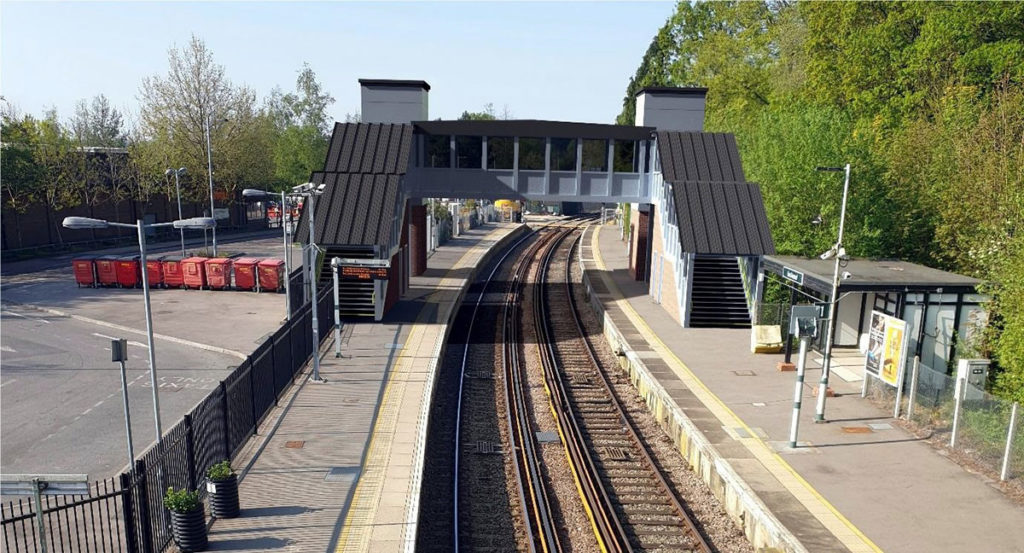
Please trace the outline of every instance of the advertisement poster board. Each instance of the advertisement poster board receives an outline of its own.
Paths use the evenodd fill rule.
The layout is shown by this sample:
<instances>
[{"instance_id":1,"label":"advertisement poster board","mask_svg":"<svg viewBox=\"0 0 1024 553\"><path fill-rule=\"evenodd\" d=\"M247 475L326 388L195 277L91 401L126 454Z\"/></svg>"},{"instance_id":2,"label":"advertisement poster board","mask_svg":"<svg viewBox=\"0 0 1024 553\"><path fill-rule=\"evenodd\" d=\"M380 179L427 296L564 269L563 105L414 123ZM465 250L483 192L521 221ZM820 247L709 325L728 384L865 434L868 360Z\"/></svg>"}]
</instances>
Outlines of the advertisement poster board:
<instances>
[{"instance_id":1,"label":"advertisement poster board","mask_svg":"<svg viewBox=\"0 0 1024 553\"><path fill-rule=\"evenodd\" d=\"M906 322L902 320L877 311L872 311L867 350L865 360L865 373L873 376L892 386L898 386L904 362L906 342Z\"/></svg>"}]
</instances>

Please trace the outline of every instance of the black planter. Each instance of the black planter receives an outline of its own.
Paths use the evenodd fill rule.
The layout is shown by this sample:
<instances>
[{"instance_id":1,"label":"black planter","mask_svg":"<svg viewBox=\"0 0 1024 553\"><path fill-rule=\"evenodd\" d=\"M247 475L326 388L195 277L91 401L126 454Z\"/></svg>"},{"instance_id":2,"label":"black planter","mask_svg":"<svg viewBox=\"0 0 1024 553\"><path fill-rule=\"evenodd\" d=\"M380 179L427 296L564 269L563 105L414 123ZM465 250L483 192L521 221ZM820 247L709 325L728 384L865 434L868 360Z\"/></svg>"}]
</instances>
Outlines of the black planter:
<instances>
[{"instance_id":1,"label":"black planter","mask_svg":"<svg viewBox=\"0 0 1024 553\"><path fill-rule=\"evenodd\" d=\"M185 513L171 511L171 523L174 540L179 549L184 553L201 551L205 551L208 545L207 531L204 508L201 504L198 509Z\"/></svg>"},{"instance_id":2,"label":"black planter","mask_svg":"<svg viewBox=\"0 0 1024 553\"><path fill-rule=\"evenodd\" d=\"M218 518L236 518L239 514L239 500L237 479L237 475L233 474L228 478L223 480L209 481L207 487L212 514Z\"/></svg>"}]
</instances>

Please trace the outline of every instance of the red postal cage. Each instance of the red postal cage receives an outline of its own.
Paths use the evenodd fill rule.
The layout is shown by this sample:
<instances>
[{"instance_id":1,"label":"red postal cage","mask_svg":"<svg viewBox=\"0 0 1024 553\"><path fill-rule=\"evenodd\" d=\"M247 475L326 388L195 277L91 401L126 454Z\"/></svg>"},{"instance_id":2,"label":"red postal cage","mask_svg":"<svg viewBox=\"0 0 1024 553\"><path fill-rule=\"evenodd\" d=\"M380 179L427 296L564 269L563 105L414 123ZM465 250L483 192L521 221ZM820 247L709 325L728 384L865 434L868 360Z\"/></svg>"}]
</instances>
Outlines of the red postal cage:
<instances>
[{"instance_id":1,"label":"red postal cage","mask_svg":"<svg viewBox=\"0 0 1024 553\"><path fill-rule=\"evenodd\" d=\"M201 289L205 287L207 283L206 278L205 265L209 258L201 257L192 257L182 260L181 265L183 276L183 284L186 289L193 288Z\"/></svg>"},{"instance_id":2,"label":"red postal cage","mask_svg":"<svg viewBox=\"0 0 1024 553\"><path fill-rule=\"evenodd\" d=\"M116 263L117 263L117 256L108 255L96 258L95 262L97 281L99 285L110 286L116 286L118 283Z\"/></svg>"},{"instance_id":3,"label":"red postal cage","mask_svg":"<svg viewBox=\"0 0 1024 553\"><path fill-rule=\"evenodd\" d=\"M160 258L163 274L163 285L166 287L180 287L184 285L184 276L181 264L184 258L180 256L168 255Z\"/></svg>"},{"instance_id":4,"label":"red postal cage","mask_svg":"<svg viewBox=\"0 0 1024 553\"><path fill-rule=\"evenodd\" d=\"M258 277L260 290L278 291L283 290L285 276L285 264L283 260L277 259L266 259L258 263Z\"/></svg>"},{"instance_id":5,"label":"red postal cage","mask_svg":"<svg viewBox=\"0 0 1024 553\"><path fill-rule=\"evenodd\" d=\"M74 275L77 283L79 287L83 286L96 287L96 279L94 258L90 257L81 257L72 260Z\"/></svg>"},{"instance_id":6,"label":"red postal cage","mask_svg":"<svg viewBox=\"0 0 1024 553\"><path fill-rule=\"evenodd\" d=\"M212 289L225 289L231 286L232 260L227 258L210 258L205 264L206 279L208 286Z\"/></svg>"},{"instance_id":7,"label":"red postal cage","mask_svg":"<svg viewBox=\"0 0 1024 553\"><path fill-rule=\"evenodd\" d=\"M234 285L237 290L258 290L257 267L262 260L259 258L243 257L235 260L233 268L234 276Z\"/></svg>"}]
</instances>

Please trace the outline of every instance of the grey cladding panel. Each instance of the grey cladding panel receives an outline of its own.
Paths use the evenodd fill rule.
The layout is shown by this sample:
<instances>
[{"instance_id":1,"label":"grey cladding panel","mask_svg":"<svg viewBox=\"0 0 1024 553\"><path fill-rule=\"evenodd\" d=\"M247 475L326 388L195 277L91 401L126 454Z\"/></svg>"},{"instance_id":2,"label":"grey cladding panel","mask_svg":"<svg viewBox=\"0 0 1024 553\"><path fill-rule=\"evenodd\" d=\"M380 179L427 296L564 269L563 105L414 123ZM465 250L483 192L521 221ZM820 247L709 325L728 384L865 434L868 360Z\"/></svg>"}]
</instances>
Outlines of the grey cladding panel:
<instances>
[{"instance_id":1,"label":"grey cladding panel","mask_svg":"<svg viewBox=\"0 0 1024 553\"><path fill-rule=\"evenodd\" d=\"M673 198L678 216L679 235L682 251L699 254L737 255L758 255L775 253L758 184L739 182L711 182L677 181L672 183Z\"/></svg>"}]
</instances>

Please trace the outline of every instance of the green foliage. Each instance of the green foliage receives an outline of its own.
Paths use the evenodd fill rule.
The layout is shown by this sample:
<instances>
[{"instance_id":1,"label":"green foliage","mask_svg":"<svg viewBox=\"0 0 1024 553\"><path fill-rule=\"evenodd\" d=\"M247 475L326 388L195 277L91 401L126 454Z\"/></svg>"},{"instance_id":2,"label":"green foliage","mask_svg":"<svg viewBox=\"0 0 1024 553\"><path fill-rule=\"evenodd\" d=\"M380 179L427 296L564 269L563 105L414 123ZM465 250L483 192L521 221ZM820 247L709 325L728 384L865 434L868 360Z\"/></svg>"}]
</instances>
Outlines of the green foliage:
<instances>
[{"instance_id":1,"label":"green foliage","mask_svg":"<svg viewBox=\"0 0 1024 553\"><path fill-rule=\"evenodd\" d=\"M483 111L479 112L473 112L465 111L460 115L459 120L493 120L497 119L494 108L492 103L488 103L484 107Z\"/></svg>"},{"instance_id":2,"label":"green foliage","mask_svg":"<svg viewBox=\"0 0 1024 553\"><path fill-rule=\"evenodd\" d=\"M163 500L164 507L173 512L182 513L187 513L192 512L200 508L200 503L198 491L190 491L186 489L182 489L176 490L172 487L168 487Z\"/></svg>"},{"instance_id":3,"label":"green foliage","mask_svg":"<svg viewBox=\"0 0 1024 553\"><path fill-rule=\"evenodd\" d=\"M226 460L221 461L210 466L206 474L207 478L212 481L222 481L228 479L235 473L230 465L230 461L225 459Z\"/></svg>"},{"instance_id":4,"label":"green foliage","mask_svg":"<svg viewBox=\"0 0 1024 553\"><path fill-rule=\"evenodd\" d=\"M993 298L985 350L998 362L995 391L1006 397L1024 397L1024 212L1024 2L679 2L675 13L657 33L629 83L618 123L633 123L633 95L645 85L708 86L706 129L736 134L748 180L760 182L778 252L785 254L816 255L834 243L839 221L843 177L834 173L814 173L814 166L852 164L852 174L844 244L854 256L897 257L979 277ZM819 213L825 223L816 228L808 223Z\"/></svg>"}]
</instances>

